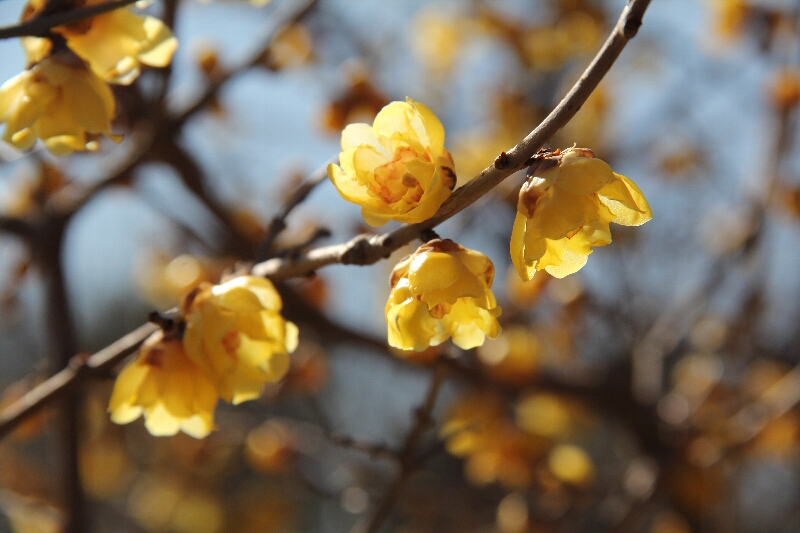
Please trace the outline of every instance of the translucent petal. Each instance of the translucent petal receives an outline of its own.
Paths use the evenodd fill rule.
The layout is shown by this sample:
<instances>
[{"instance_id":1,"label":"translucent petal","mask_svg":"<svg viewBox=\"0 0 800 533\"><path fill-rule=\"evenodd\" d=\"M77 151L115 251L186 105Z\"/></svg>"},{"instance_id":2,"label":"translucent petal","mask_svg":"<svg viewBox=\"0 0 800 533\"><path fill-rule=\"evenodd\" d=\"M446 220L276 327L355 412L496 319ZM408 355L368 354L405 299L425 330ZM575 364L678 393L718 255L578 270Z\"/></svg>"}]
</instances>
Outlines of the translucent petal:
<instances>
[{"instance_id":1,"label":"translucent petal","mask_svg":"<svg viewBox=\"0 0 800 533\"><path fill-rule=\"evenodd\" d=\"M576 195L585 195L597 192L604 186L617 181L609 165L600 159L581 157L569 158L565 157L559 170L559 174L555 183L557 187Z\"/></svg>"},{"instance_id":2,"label":"translucent petal","mask_svg":"<svg viewBox=\"0 0 800 533\"><path fill-rule=\"evenodd\" d=\"M285 325L285 344L287 352L290 353L294 352L298 345L299 341L299 329L294 323L287 321Z\"/></svg>"},{"instance_id":3,"label":"translucent petal","mask_svg":"<svg viewBox=\"0 0 800 533\"><path fill-rule=\"evenodd\" d=\"M380 152L388 159L389 155L381 144L372 127L367 124L361 123L354 123L346 126L342 132L341 143L342 151L346 151L352 148L356 148L364 145L373 147L375 150Z\"/></svg>"},{"instance_id":4,"label":"translucent petal","mask_svg":"<svg viewBox=\"0 0 800 533\"><path fill-rule=\"evenodd\" d=\"M395 218L393 213L377 212L372 208L365 206L362 209L362 215L365 221L369 226L378 227L383 225Z\"/></svg>"},{"instance_id":5,"label":"translucent petal","mask_svg":"<svg viewBox=\"0 0 800 533\"><path fill-rule=\"evenodd\" d=\"M627 177L615 173L616 180L603 188L597 193L600 199L615 216L613 222L623 225L632 226L638 226L652 219L652 213L648 204L640 189Z\"/></svg>"},{"instance_id":6,"label":"translucent petal","mask_svg":"<svg viewBox=\"0 0 800 533\"><path fill-rule=\"evenodd\" d=\"M19 99L23 97L25 88L28 83L30 72L23 72L5 82L0 88L0 122L5 122L18 104Z\"/></svg>"},{"instance_id":7,"label":"translucent petal","mask_svg":"<svg viewBox=\"0 0 800 533\"><path fill-rule=\"evenodd\" d=\"M512 229L510 244L510 253L513 265L522 279L528 281L533 277L535 270L525 259L526 226L527 221L527 217L518 211L516 214L514 223Z\"/></svg>"},{"instance_id":8,"label":"translucent petal","mask_svg":"<svg viewBox=\"0 0 800 533\"><path fill-rule=\"evenodd\" d=\"M387 105L377 114L373 123L374 132L377 136L387 148L386 141L393 138L397 134L401 132L405 132L409 130L409 124L408 115L414 112L411 107L407 102L394 101ZM391 152L395 151L392 148Z\"/></svg>"},{"instance_id":9,"label":"translucent petal","mask_svg":"<svg viewBox=\"0 0 800 533\"><path fill-rule=\"evenodd\" d=\"M198 439L203 439L214 429L213 416L206 413L201 413L185 419L180 423L180 430L188 435Z\"/></svg>"},{"instance_id":10,"label":"translucent petal","mask_svg":"<svg viewBox=\"0 0 800 533\"><path fill-rule=\"evenodd\" d=\"M178 42L168 27L161 21L153 17L147 16L144 20L143 28L146 34L145 40L142 44L138 57L141 62L154 67L163 67L169 64L173 55L177 48Z\"/></svg>"},{"instance_id":11,"label":"translucent petal","mask_svg":"<svg viewBox=\"0 0 800 533\"><path fill-rule=\"evenodd\" d=\"M415 115L410 122L415 131L420 142L423 146L427 146L429 150L434 157L438 157L442 153L444 148L445 132L443 125L431 110L426 106L420 103L407 99L407 101L416 111Z\"/></svg>"},{"instance_id":12,"label":"translucent petal","mask_svg":"<svg viewBox=\"0 0 800 533\"><path fill-rule=\"evenodd\" d=\"M557 278L562 278L578 271L588 262L588 255L578 254L566 249L561 255L561 263L557 265L554 264L545 266L544 269L551 275Z\"/></svg>"},{"instance_id":13,"label":"translucent petal","mask_svg":"<svg viewBox=\"0 0 800 533\"><path fill-rule=\"evenodd\" d=\"M357 180L355 170L351 173L346 173L338 166L331 163L328 167L328 177L343 197L347 200L361 205L372 200L371 196L367 193L367 188Z\"/></svg>"},{"instance_id":14,"label":"translucent petal","mask_svg":"<svg viewBox=\"0 0 800 533\"><path fill-rule=\"evenodd\" d=\"M145 412L145 428L154 436L171 436L177 434L180 429L180 425L178 419L171 415L163 405L159 403Z\"/></svg>"}]
</instances>

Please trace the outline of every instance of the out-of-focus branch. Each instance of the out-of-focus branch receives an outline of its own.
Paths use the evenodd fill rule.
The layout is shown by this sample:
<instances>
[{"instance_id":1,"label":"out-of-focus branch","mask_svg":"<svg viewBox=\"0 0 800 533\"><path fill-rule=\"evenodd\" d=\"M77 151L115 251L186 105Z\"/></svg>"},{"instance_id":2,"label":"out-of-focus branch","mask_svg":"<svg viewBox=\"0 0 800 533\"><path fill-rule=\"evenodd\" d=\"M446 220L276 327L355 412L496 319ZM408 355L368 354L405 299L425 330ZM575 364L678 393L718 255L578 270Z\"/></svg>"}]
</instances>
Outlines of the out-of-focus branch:
<instances>
[{"instance_id":1,"label":"out-of-focus branch","mask_svg":"<svg viewBox=\"0 0 800 533\"><path fill-rule=\"evenodd\" d=\"M113 0L108 2L75 9L41 17L37 17L25 22L11 26L0 28L0 39L4 39L30 36L43 37L47 35L51 29L60 26L121 8L134 3L137 0Z\"/></svg>"},{"instance_id":2,"label":"out-of-focus branch","mask_svg":"<svg viewBox=\"0 0 800 533\"><path fill-rule=\"evenodd\" d=\"M147 323L91 356L87 357L75 356L68 366L33 389L0 412L0 438L5 436L27 417L46 405L52 400L93 372L99 372L107 370L135 351L144 340L157 329L156 325Z\"/></svg>"},{"instance_id":3,"label":"out-of-focus branch","mask_svg":"<svg viewBox=\"0 0 800 533\"><path fill-rule=\"evenodd\" d=\"M237 65L218 75L209 83L202 95L191 104L176 113L169 122L167 126L175 129L179 128L190 118L203 109L215 99L222 86L234 77L258 66L271 46L273 40L280 31L300 18L314 6L317 0L298 0L294 2L282 2L271 15L267 24L262 31L262 35L259 40L259 44L253 52Z\"/></svg>"},{"instance_id":4,"label":"out-of-focus branch","mask_svg":"<svg viewBox=\"0 0 800 533\"><path fill-rule=\"evenodd\" d=\"M293 210L306 199L313 189L327 178L327 167L331 160L312 173L309 177L298 185L290 197L283 205L281 209L272 219L266 229L265 236L261 244L256 261L262 261L268 258L272 255L275 241L278 236L286 227L286 219Z\"/></svg>"},{"instance_id":5,"label":"out-of-focus branch","mask_svg":"<svg viewBox=\"0 0 800 533\"><path fill-rule=\"evenodd\" d=\"M415 411L415 422L408 434L402 450L399 456L400 466L400 471L378 504L375 511L363 531L365 533L376 533L388 517L397 500L402 489L421 463L417 456L418 448L421 438L434 424L432 413L441 387L447 375L447 367L441 364L435 367L431 382L422 404Z\"/></svg>"},{"instance_id":6,"label":"out-of-focus branch","mask_svg":"<svg viewBox=\"0 0 800 533\"><path fill-rule=\"evenodd\" d=\"M302 255L284 259L274 258L258 264L253 269L253 274L278 279L305 275L327 265L335 263L365 265L372 264L388 256L394 251L419 237L422 232L444 222L476 201L509 176L526 166L531 157L574 116L598 85L618 57L629 40L635 36L642 22L642 17L651 0L631 0L624 9L616 25L601 49L573 87L544 121L516 146L498 156L493 165L487 168L471 181L453 193L433 217L421 223L404 225L393 231L384 234L372 236L360 235L346 243L319 248Z\"/></svg>"},{"instance_id":7,"label":"out-of-focus branch","mask_svg":"<svg viewBox=\"0 0 800 533\"><path fill-rule=\"evenodd\" d=\"M18 218L0 216L0 232L7 232L23 238L26 238L30 236L31 230L27 222Z\"/></svg>"}]
</instances>

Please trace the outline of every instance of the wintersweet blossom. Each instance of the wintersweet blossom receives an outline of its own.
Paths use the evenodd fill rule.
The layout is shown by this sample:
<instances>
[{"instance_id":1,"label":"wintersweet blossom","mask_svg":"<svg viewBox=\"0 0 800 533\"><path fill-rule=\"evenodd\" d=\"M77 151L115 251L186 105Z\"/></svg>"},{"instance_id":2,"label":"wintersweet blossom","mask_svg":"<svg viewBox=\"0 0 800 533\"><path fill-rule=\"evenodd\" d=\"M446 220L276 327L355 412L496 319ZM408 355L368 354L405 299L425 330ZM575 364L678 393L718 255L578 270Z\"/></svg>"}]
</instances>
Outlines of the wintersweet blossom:
<instances>
[{"instance_id":1,"label":"wintersweet blossom","mask_svg":"<svg viewBox=\"0 0 800 533\"><path fill-rule=\"evenodd\" d=\"M74 56L59 54L44 59L0 86L0 122L6 122L3 140L22 150L30 149L39 137L54 155L64 155L76 150L96 149L95 139L102 134L118 142L122 137L111 133L111 120L115 111L115 102L111 91L105 83L81 64Z\"/></svg>"},{"instance_id":2,"label":"wintersweet blossom","mask_svg":"<svg viewBox=\"0 0 800 533\"><path fill-rule=\"evenodd\" d=\"M214 385L196 365L186 356L180 338L165 338L161 330L149 338L142 347L137 358L124 368L116 380L108 408L113 422L121 424L132 422L143 415L145 419L145 426L154 436L169 436L181 431L195 438L203 438L214 429L213 416L218 397Z\"/></svg>"},{"instance_id":3,"label":"wintersweet blossom","mask_svg":"<svg viewBox=\"0 0 800 533\"><path fill-rule=\"evenodd\" d=\"M163 67L169 64L178 44L170 29L161 21L153 17L136 15L129 7L114 10L91 18L52 29L64 37L69 48L87 62L92 71L101 78L111 83L128 85L139 76L141 64L157 67ZM106 0L88 0L85 5L88 6L101 3Z\"/></svg>"},{"instance_id":4,"label":"wintersweet blossom","mask_svg":"<svg viewBox=\"0 0 800 533\"><path fill-rule=\"evenodd\" d=\"M572 147L563 151L557 151L543 158L531 168L528 181L521 188L510 244L512 261L523 280L530 280L537 271L544 270L559 279L580 270L584 266L594 246L603 246L611 243L610 222L633 227L652 219L652 213L641 191L630 179L614 172L589 149Z\"/></svg>"},{"instance_id":5,"label":"wintersweet blossom","mask_svg":"<svg viewBox=\"0 0 800 533\"><path fill-rule=\"evenodd\" d=\"M282 301L271 282L263 278L242 275L219 285L202 284L184 302L183 309L186 319L186 329L183 340L186 353L213 381L221 398L230 403L236 404L259 397L265 383L279 381L289 370L289 354L296 348L298 341L298 328L281 316Z\"/></svg>"},{"instance_id":6,"label":"wintersweet blossom","mask_svg":"<svg viewBox=\"0 0 800 533\"><path fill-rule=\"evenodd\" d=\"M441 121L425 106L408 98L406 102L393 102L384 107L377 115L372 126L362 123L350 124L343 131L341 141L340 166L333 164L328 166L328 175L342 196L347 200L362 206L362 215L369 226L380 226L391 220L412 223L420 222L430 218L450 195L456 183L455 167L452 157L444 147L445 133Z\"/></svg>"},{"instance_id":7,"label":"wintersweet blossom","mask_svg":"<svg viewBox=\"0 0 800 533\"><path fill-rule=\"evenodd\" d=\"M494 268L491 260L480 252L464 248L451 240L434 239L421 246L416 252L405 258L393 269L391 277L391 291L385 311L388 328L388 341L391 346L402 349L419 351L440 344L451 337L454 343L462 348L467 349L483 344L486 337L495 338L501 330L497 320L501 312L491 290L494 274Z\"/></svg>"}]
</instances>

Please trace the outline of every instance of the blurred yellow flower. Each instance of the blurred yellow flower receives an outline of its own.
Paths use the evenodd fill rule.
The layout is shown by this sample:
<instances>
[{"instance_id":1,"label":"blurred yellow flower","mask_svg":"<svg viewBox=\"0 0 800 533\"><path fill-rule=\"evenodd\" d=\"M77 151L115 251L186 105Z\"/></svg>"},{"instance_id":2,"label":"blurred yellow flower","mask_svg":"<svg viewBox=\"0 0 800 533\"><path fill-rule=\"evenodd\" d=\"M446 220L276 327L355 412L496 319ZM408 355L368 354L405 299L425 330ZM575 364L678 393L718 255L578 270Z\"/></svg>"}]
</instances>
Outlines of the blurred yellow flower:
<instances>
[{"instance_id":1,"label":"blurred yellow flower","mask_svg":"<svg viewBox=\"0 0 800 533\"><path fill-rule=\"evenodd\" d=\"M407 102L392 102L379 112L372 126L362 123L350 124L343 130L341 142L340 166L331 163L328 168L329 177L344 198L361 206L364 219L370 226L380 226L391 220L412 223L420 222L430 218L450 195L456 183L453 158L444 147L445 131L438 118L425 106L407 98Z\"/></svg>"},{"instance_id":2,"label":"blurred yellow flower","mask_svg":"<svg viewBox=\"0 0 800 533\"><path fill-rule=\"evenodd\" d=\"M537 173L531 176L521 189L510 244L512 261L523 280L530 280L537 271L544 270L558 279L576 272L585 265L593 246L604 246L611 242L609 222L636 227L651 219L652 214L646 200L636 185L626 177L615 173L589 149L572 147L563 151L557 151L541 160L532 170Z\"/></svg>"},{"instance_id":3,"label":"blurred yellow flower","mask_svg":"<svg viewBox=\"0 0 800 533\"><path fill-rule=\"evenodd\" d=\"M6 122L3 140L22 150L27 150L33 146L37 138L41 138L50 152L56 155L64 155L76 150L94 150L97 146L95 139L100 133L118 142L122 137L111 133L111 120L115 111L115 102L110 89L103 81L68 56L56 55L45 59L0 86L0 122Z\"/></svg>"},{"instance_id":4,"label":"blurred yellow flower","mask_svg":"<svg viewBox=\"0 0 800 533\"><path fill-rule=\"evenodd\" d=\"M393 269L391 277L391 291L385 312L388 325L388 341L390 346L406 350L420 351L443 342L452 336L453 342L462 348L467 349L483 344L486 337L495 338L501 330L496 318L501 313L491 289L495 269L488 257L476 251L465 249L451 240L434 239L423 245L413 254L404 259Z\"/></svg>"},{"instance_id":5,"label":"blurred yellow flower","mask_svg":"<svg viewBox=\"0 0 800 533\"><path fill-rule=\"evenodd\" d=\"M201 284L183 305L187 322L183 341L188 356L213 380L221 398L230 403L236 404L260 397L264 383L279 381L289 370L289 355L298 345L298 328L281 316L282 301L271 282L263 278L251 276L241 276L219 285Z\"/></svg>"},{"instance_id":6,"label":"blurred yellow flower","mask_svg":"<svg viewBox=\"0 0 800 533\"><path fill-rule=\"evenodd\" d=\"M130 423L143 415L145 419L145 426L152 435L159 436L175 435L179 430L195 438L203 438L214 429L213 415L217 400L217 393L214 386L197 365L189 360L179 339L165 339L160 330L146 341L136 359L123 369L116 380L108 408L113 422L120 424Z\"/></svg>"},{"instance_id":7,"label":"blurred yellow flower","mask_svg":"<svg viewBox=\"0 0 800 533\"><path fill-rule=\"evenodd\" d=\"M129 7L112 11L91 18L55 28L52 30L64 36L68 47L85 61L96 75L111 83L127 85L134 81L140 72L141 64L157 67L163 67L169 64L178 44L168 27L161 21L153 17L135 15ZM102 3L105 0L87 0L86 6Z\"/></svg>"}]
</instances>

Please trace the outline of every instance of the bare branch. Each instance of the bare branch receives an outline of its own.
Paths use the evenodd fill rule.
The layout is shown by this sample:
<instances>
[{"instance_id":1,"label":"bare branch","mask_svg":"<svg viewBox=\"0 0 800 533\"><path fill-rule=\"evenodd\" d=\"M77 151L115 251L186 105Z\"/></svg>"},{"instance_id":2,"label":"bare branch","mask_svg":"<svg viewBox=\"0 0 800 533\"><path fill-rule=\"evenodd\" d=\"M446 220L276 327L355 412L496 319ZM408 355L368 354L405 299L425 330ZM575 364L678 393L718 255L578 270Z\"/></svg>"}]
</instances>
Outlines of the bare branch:
<instances>
[{"instance_id":1,"label":"bare branch","mask_svg":"<svg viewBox=\"0 0 800 533\"><path fill-rule=\"evenodd\" d=\"M432 412L441 387L447 375L447 368L444 364L440 364L435 367L428 390L422 404L415 411L415 422L407 437L402 451L399 457L400 463L400 472L383 496L371 518L364 529L364 533L376 533L388 517L398 498L402 489L415 471L419 468L420 462L417 456L418 446L422 436L433 426Z\"/></svg>"},{"instance_id":2,"label":"bare branch","mask_svg":"<svg viewBox=\"0 0 800 533\"><path fill-rule=\"evenodd\" d=\"M174 128L178 128L190 118L214 100L220 88L232 78L261 64L263 58L271 46L276 35L286 27L299 19L315 5L317 0L299 0L295 2L287 2L280 4L272 14L262 32L259 46L237 65L213 79L206 88L203 94L194 102L176 114L172 119L170 125Z\"/></svg>"},{"instance_id":3,"label":"bare branch","mask_svg":"<svg viewBox=\"0 0 800 533\"><path fill-rule=\"evenodd\" d=\"M147 323L91 356L86 358L75 357L68 366L33 389L0 412L0 438L4 437L28 416L34 413L65 391L91 372L97 372L107 370L135 351L144 340L157 329L156 325Z\"/></svg>"},{"instance_id":4,"label":"bare branch","mask_svg":"<svg viewBox=\"0 0 800 533\"><path fill-rule=\"evenodd\" d=\"M0 232L7 232L23 238L28 238L32 232L29 224L24 220L17 218L2 216L0 216Z\"/></svg>"},{"instance_id":5,"label":"bare branch","mask_svg":"<svg viewBox=\"0 0 800 533\"><path fill-rule=\"evenodd\" d=\"M387 257L394 251L419 237L422 232L444 222L476 201L509 176L526 166L526 162L574 116L598 85L618 57L629 40L636 34L650 0L631 0L622 13L619 20L601 49L573 87L548 117L521 142L506 152L500 154L493 165L487 168L471 181L453 193L433 217L421 223L404 225L393 231L380 235L372 236L360 235L346 243L319 248L291 258L274 258L255 265L252 271L254 275L280 279L305 275L327 265L334 263L368 265Z\"/></svg>"},{"instance_id":6,"label":"bare branch","mask_svg":"<svg viewBox=\"0 0 800 533\"><path fill-rule=\"evenodd\" d=\"M5 39L29 36L42 37L46 36L49 32L53 28L111 11L132 4L137 0L113 0L108 2L70 10L51 15L33 18L33 19L16 25L0 28L0 39Z\"/></svg>"},{"instance_id":7,"label":"bare branch","mask_svg":"<svg viewBox=\"0 0 800 533\"><path fill-rule=\"evenodd\" d=\"M311 174L308 178L298 185L290 197L284 204L279 212L271 220L266 230L266 234L261 244L258 255L257 260L262 261L266 259L272 255L274 243L279 234L286 228L286 219L293 210L308 197L315 187L324 181L327 177L327 167L328 163L326 163Z\"/></svg>"}]
</instances>

